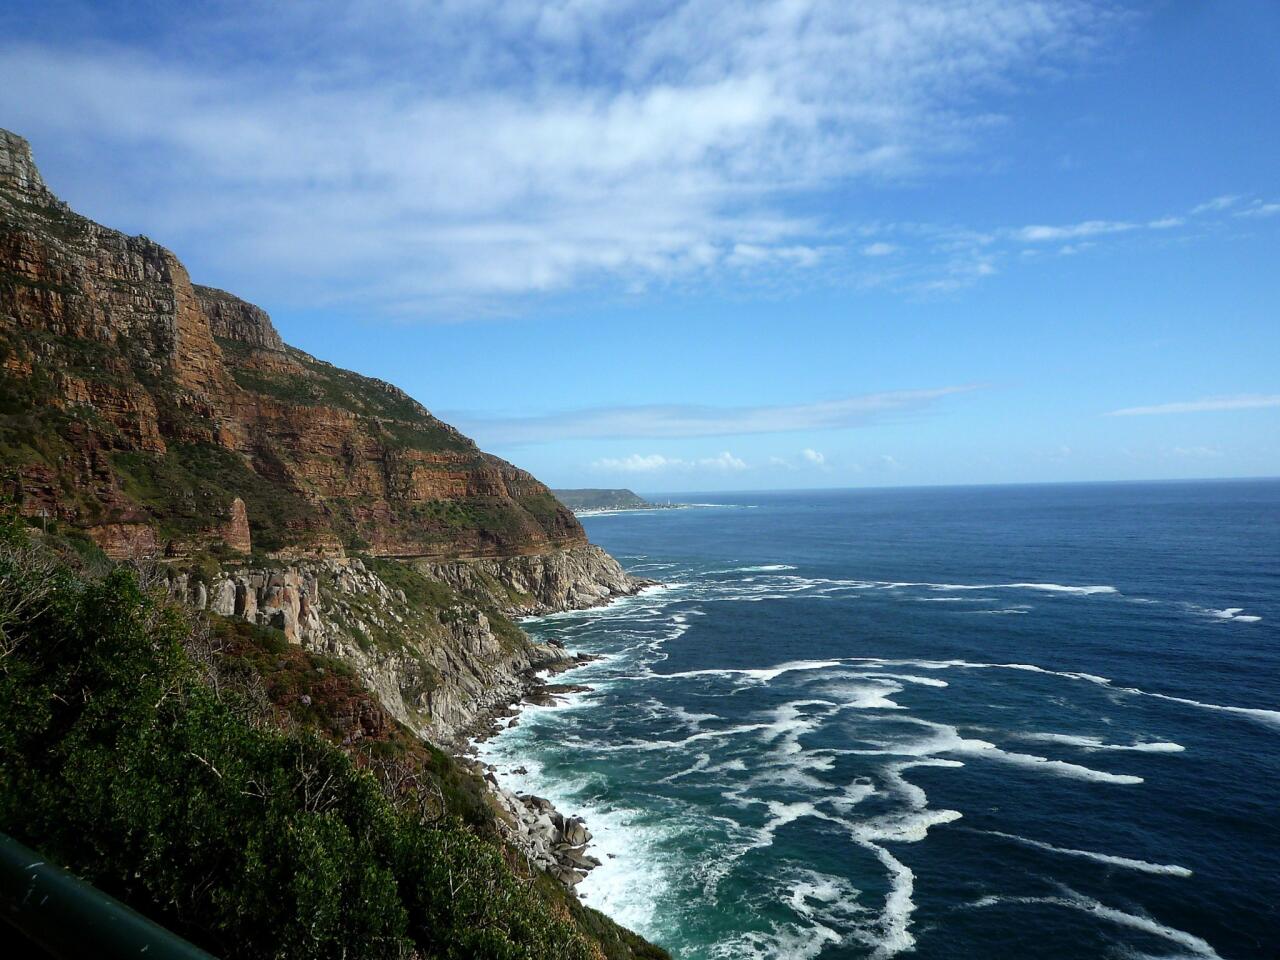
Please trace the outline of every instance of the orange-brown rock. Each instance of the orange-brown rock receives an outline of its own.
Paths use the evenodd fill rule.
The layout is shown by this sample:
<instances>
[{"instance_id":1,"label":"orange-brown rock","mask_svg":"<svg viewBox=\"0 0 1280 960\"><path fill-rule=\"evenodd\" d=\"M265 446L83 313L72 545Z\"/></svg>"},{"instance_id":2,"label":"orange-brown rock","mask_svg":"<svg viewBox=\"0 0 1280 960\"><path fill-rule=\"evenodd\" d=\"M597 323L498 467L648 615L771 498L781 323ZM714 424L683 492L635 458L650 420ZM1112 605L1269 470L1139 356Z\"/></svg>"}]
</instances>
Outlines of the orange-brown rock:
<instances>
[{"instance_id":1,"label":"orange-brown rock","mask_svg":"<svg viewBox=\"0 0 1280 960\"><path fill-rule=\"evenodd\" d=\"M231 550L248 555L251 551L251 532L248 520L247 510L243 499L236 497L232 502L227 520L222 529L222 539Z\"/></svg>"},{"instance_id":2,"label":"orange-brown rock","mask_svg":"<svg viewBox=\"0 0 1280 960\"><path fill-rule=\"evenodd\" d=\"M323 558L349 551L440 560L540 555L587 543L580 525L532 475L488 454L394 386L338 368L284 345L265 312L221 290L193 285L178 258L146 237L129 237L75 214L45 187L24 139L0 129L0 463L5 484L28 514L44 510L87 531L112 555L186 554L209 547Z\"/></svg>"}]
</instances>

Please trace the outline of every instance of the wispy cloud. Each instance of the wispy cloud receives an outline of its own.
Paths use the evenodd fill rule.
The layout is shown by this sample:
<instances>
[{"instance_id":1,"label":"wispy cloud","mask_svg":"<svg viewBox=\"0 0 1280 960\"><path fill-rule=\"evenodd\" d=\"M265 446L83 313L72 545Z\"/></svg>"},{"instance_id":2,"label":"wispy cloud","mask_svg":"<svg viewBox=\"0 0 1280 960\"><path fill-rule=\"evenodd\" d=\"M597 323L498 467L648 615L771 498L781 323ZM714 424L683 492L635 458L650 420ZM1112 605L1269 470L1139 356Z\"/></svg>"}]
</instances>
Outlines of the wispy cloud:
<instances>
[{"instance_id":1,"label":"wispy cloud","mask_svg":"<svg viewBox=\"0 0 1280 960\"><path fill-rule=\"evenodd\" d=\"M818 466L824 466L826 459L824 454L811 448L805 448L802 452L803 459L812 464Z\"/></svg>"},{"instance_id":2,"label":"wispy cloud","mask_svg":"<svg viewBox=\"0 0 1280 960\"><path fill-rule=\"evenodd\" d=\"M95 158L76 168L84 189L115 222L140 227L234 278L254 276L280 298L302 289L310 300L355 300L413 314L476 310L586 284L670 282L726 271L773 272L809 269L826 258L835 225L797 214L788 201L841 184L917 175L939 160L974 148L997 118L982 93L1004 94L1049 64L1066 64L1097 44L1115 18L1108 5L1090 0L966 0L962 3L704 0L534 3L530 0L393 0L383 5L327 0L308 5L246 4L231 18L199 6L149 7L146 45L106 45L97 37L0 45L0 116L37 144L59 142L68 155ZM305 48L267 41L278 36L307 37Z\"/></svg>"},{"instance_id":3,"label":"wispy cloud","mask_svg":"<svg viewBox=\"0 0 1280 960\"><path fill-rule=\"evenodd\" d=\"M1127 232L1138 229L1138 225L1133 223L1101 220L1088 220L1080 223L1054 226L1044 225L1034 225L1023 227L1016 231L1016 236L1023 241L1032 243L1069 240L1092 237L1100 235Z\"/></svg>"},{"instance_id":4,"label":"wispy cloud","mask_svg":"<svg viewBox=\"0 0 1280 960\"><path fill-rule=\"evenodd\" d=\"M1280 407L1280 394L1253 394L1206 398L1198 400L1132 407L1110 411L1106 416L1138 416L1240 410Z\"/></svg>"},{"instance_id":5,"label":"wispy cloud","mask_svg":"<svg viewBox=\"0 0 1280 960\"><path fill-rule=\"evenodd\" d=\"M868 244L861 248L861 253L866 256L871 257L881 257L890 255L894 253L899 249L897 245L881 241Z\"/></svg>"},{"instance_id":6,"label":"wispy cloud","mask_svg":"<svg viewBox=\"0 0 1280 960\"><path fill-rule=\"evenodd\" d=\"M1276 202L1267 202L1257 201L1248 207L1236 212L1236 216L1241 217L1270 217L1280 215L1280 203Z\"/></svg>"},{"instance_id":7,"label":"wispy cloud","mask_svg":"<svg viewBox=\"0 0 1280 960\"><path fill-rule=\"evenodd\" d=\"M672 458L659 454L640 455L634 454L624 458L603 458L592 463L592 469L604 473L648 474L662 472L684 472L698 470L722 472L740 472L748 469L747 462L727 451L717 455L695 459Z\"/></svg>"},{"instance_id":8,"label":"wispy cloud","mask_svg":"<svg viewBox=\"0 0 1280 960\"><path fill-rule=\"evenodd\" d=\"M679 405L653 405L576 410L538 416L497 418L471 415L464 412L444 412L445 417L484 444L495 446L553 442L575 439L596 439L721 436L787 432L855 427L924 410L947 397L979 389L975 384L934 388L873 393L836 400L787 405L726 407Z\"/></svg>"},{"instance_id":9,"label":"wispy cloud","mask_svg":"<svg viewBox=\"0 0 1280 960\"><path fill-rule=\"evenodd\" d=\"M1239 202L1241 198L1236 195L1221 195L1197 205L1193 208L1192 213L1197 215L1210 212L1220 212L1230 208Z\"/></svg>"}]
</instances>

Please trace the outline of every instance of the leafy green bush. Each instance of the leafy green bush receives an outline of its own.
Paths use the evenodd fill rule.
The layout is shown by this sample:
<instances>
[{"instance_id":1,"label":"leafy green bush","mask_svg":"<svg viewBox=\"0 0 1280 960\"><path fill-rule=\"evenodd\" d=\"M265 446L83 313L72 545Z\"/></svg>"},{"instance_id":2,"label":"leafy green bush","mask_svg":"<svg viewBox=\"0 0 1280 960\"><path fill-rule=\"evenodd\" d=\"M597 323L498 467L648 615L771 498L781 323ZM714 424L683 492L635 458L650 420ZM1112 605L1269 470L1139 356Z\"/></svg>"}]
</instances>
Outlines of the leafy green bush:
<instances>
[{"instance_id":1,"label":"leafy green bush","mask_svg":"<svg viewBox=\"0 0 1280 960\"><path fill-rule=\"evenodd\" d=\"M451 818L432 823L389 801L377 781L334 746L307 732L288 735L248 722L230 694L207 687L183 648L192 627L182 613L144 593L133 576L119 569L98 580L85 580L55 565L12 524L0 534L0 701L7 705L0 731L0 827L207 949L226 957L403 957L573 960L601 955L576 924L587 912L513 872L499 847Z\"/></svg>"}]
</instances>

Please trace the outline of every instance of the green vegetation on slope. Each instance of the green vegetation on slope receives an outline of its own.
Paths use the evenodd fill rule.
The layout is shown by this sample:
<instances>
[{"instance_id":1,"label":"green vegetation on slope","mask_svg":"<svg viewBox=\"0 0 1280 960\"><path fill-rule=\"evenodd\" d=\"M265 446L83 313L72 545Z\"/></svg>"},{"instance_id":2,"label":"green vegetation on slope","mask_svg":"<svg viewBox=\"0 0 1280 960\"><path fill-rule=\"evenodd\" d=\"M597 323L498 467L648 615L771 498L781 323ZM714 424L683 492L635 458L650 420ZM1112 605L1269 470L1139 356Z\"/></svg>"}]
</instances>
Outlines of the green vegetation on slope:
<instances>
[{"instance_id":1,"label":"green vegetation on slope","mask_svg":"<svg viewBox=\"0 0 1280 960\"><path fill-rule=\"evenodd\" d=\"M502 958L662 957L666 955L575 903L546 876L523 876L504 848L473 826L485 817L450 759L421 745L438 776L379 778L332 743L343 731L325 727L326 717L342 716L359 687L341 666L286 648L273 632L224 623L209 639L180 611L142 590L133 574L118 568L96 580L76 574L10 523L0 533L0 701L7 705L0 731L0 828L173 930L223 957ZM283 706L290 722L283 733L272 719L268 698ZM387 736L385 752L396 753L396 737ZM251 682L255 676L278 687L273 691ZM449 793L429 786L451 782Z\"/></svg>"},{"instance_id":2,"label":"green vegetation on slope","mask_svg":"<svg viewBox=\"0 0 1280 960\"><path fill-rule=\"evenodd\" d=\"M655 506L629 489L586 489L559 489L551 491L559 501L572 510L631 509L641 509Z\"/></svg>"},{"instance_id":3,"label":"green vegetation on slope","mask_svg":"<svg viewBox=\"0 0 1280 960\"><path fill-rule=\"evenodd\" d=\"M151 510L164 534L181 536L192 534L207 526L212 519L225 516L236 496L245 500L254 546L266 550L276 550L297 539L297 532L315 512L299 494L284 484L264 482L242 457L226 448L212 444L172 444L164 455L138 451L115 453L111 459L128 497Z\"/></svg>"}]
</instances>

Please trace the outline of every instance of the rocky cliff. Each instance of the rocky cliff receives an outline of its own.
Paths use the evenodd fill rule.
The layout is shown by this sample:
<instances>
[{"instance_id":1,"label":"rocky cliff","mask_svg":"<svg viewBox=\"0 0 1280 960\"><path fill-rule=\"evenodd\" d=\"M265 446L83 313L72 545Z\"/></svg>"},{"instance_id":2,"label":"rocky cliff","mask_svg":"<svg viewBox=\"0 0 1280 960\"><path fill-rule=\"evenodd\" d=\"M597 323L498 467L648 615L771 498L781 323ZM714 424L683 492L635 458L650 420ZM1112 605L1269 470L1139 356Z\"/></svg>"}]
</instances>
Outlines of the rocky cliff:
<instances>
[{"instance_id":1,"label":"rocky cliff","mask_svg":"<svg viewBox=\"0 0 1280 960\"><path fill-rule=\"evenodd\" d=\"M174 254L143 236L129 237L75 214L44 185L24 139L0 130L0 360L5 374L0 397L0 457L7 488L25 514L49 514L84 529L113 557L244 549L245 537L232 542L225 533L243 515L253 549L280 556L338 557L354 550L372 555L447 559L544 555L587 543L580 525L543 485L523 471L485 452L392 385L337 368L284 344L264 311L220 290L194 285Z\"/></svg>"},{"instance_id":2,"label":"rocky cliff","mask_svg":"<svg viewBox=\"0 0 1280 960\"><path fill-rule=\"evenodd\" d=\"M266 312L224 291L193 284L175 255L147 238L127 236L75 214L45 186L25 140L0 130L0 479L20 511L81 530L112 558L156 558L171 564L171 591L197 607L279 628L290 641L349 660L397 718L440 741L459 734L487 710L518 697L523 675L567 655L529 642L504 616L593 605L640 588L608 555L589 544L576 518L533 476L489 454L391 384L337 368L284 344Z\"/></svg>"},{"instance_id":3,"label":"rocky cliff","mask_svg":"<svg viewBox=\"0 0 1280 960\"><path fill-rule=\"evenodd\" d=\"M456 589L422 575L402 563L374 558L331 558L270 565L224 563L211 570L186 568L181 562L167 565L163 571L170 595L192 607L281 631L287 642L338 658L349 664L390 714L420 735L440 744L453 744L484 725L490 715L519 699L533 670L573 665L576 656L560 648L532 642L493 604L486 587Z\"/></svg>"}]
</instances>

